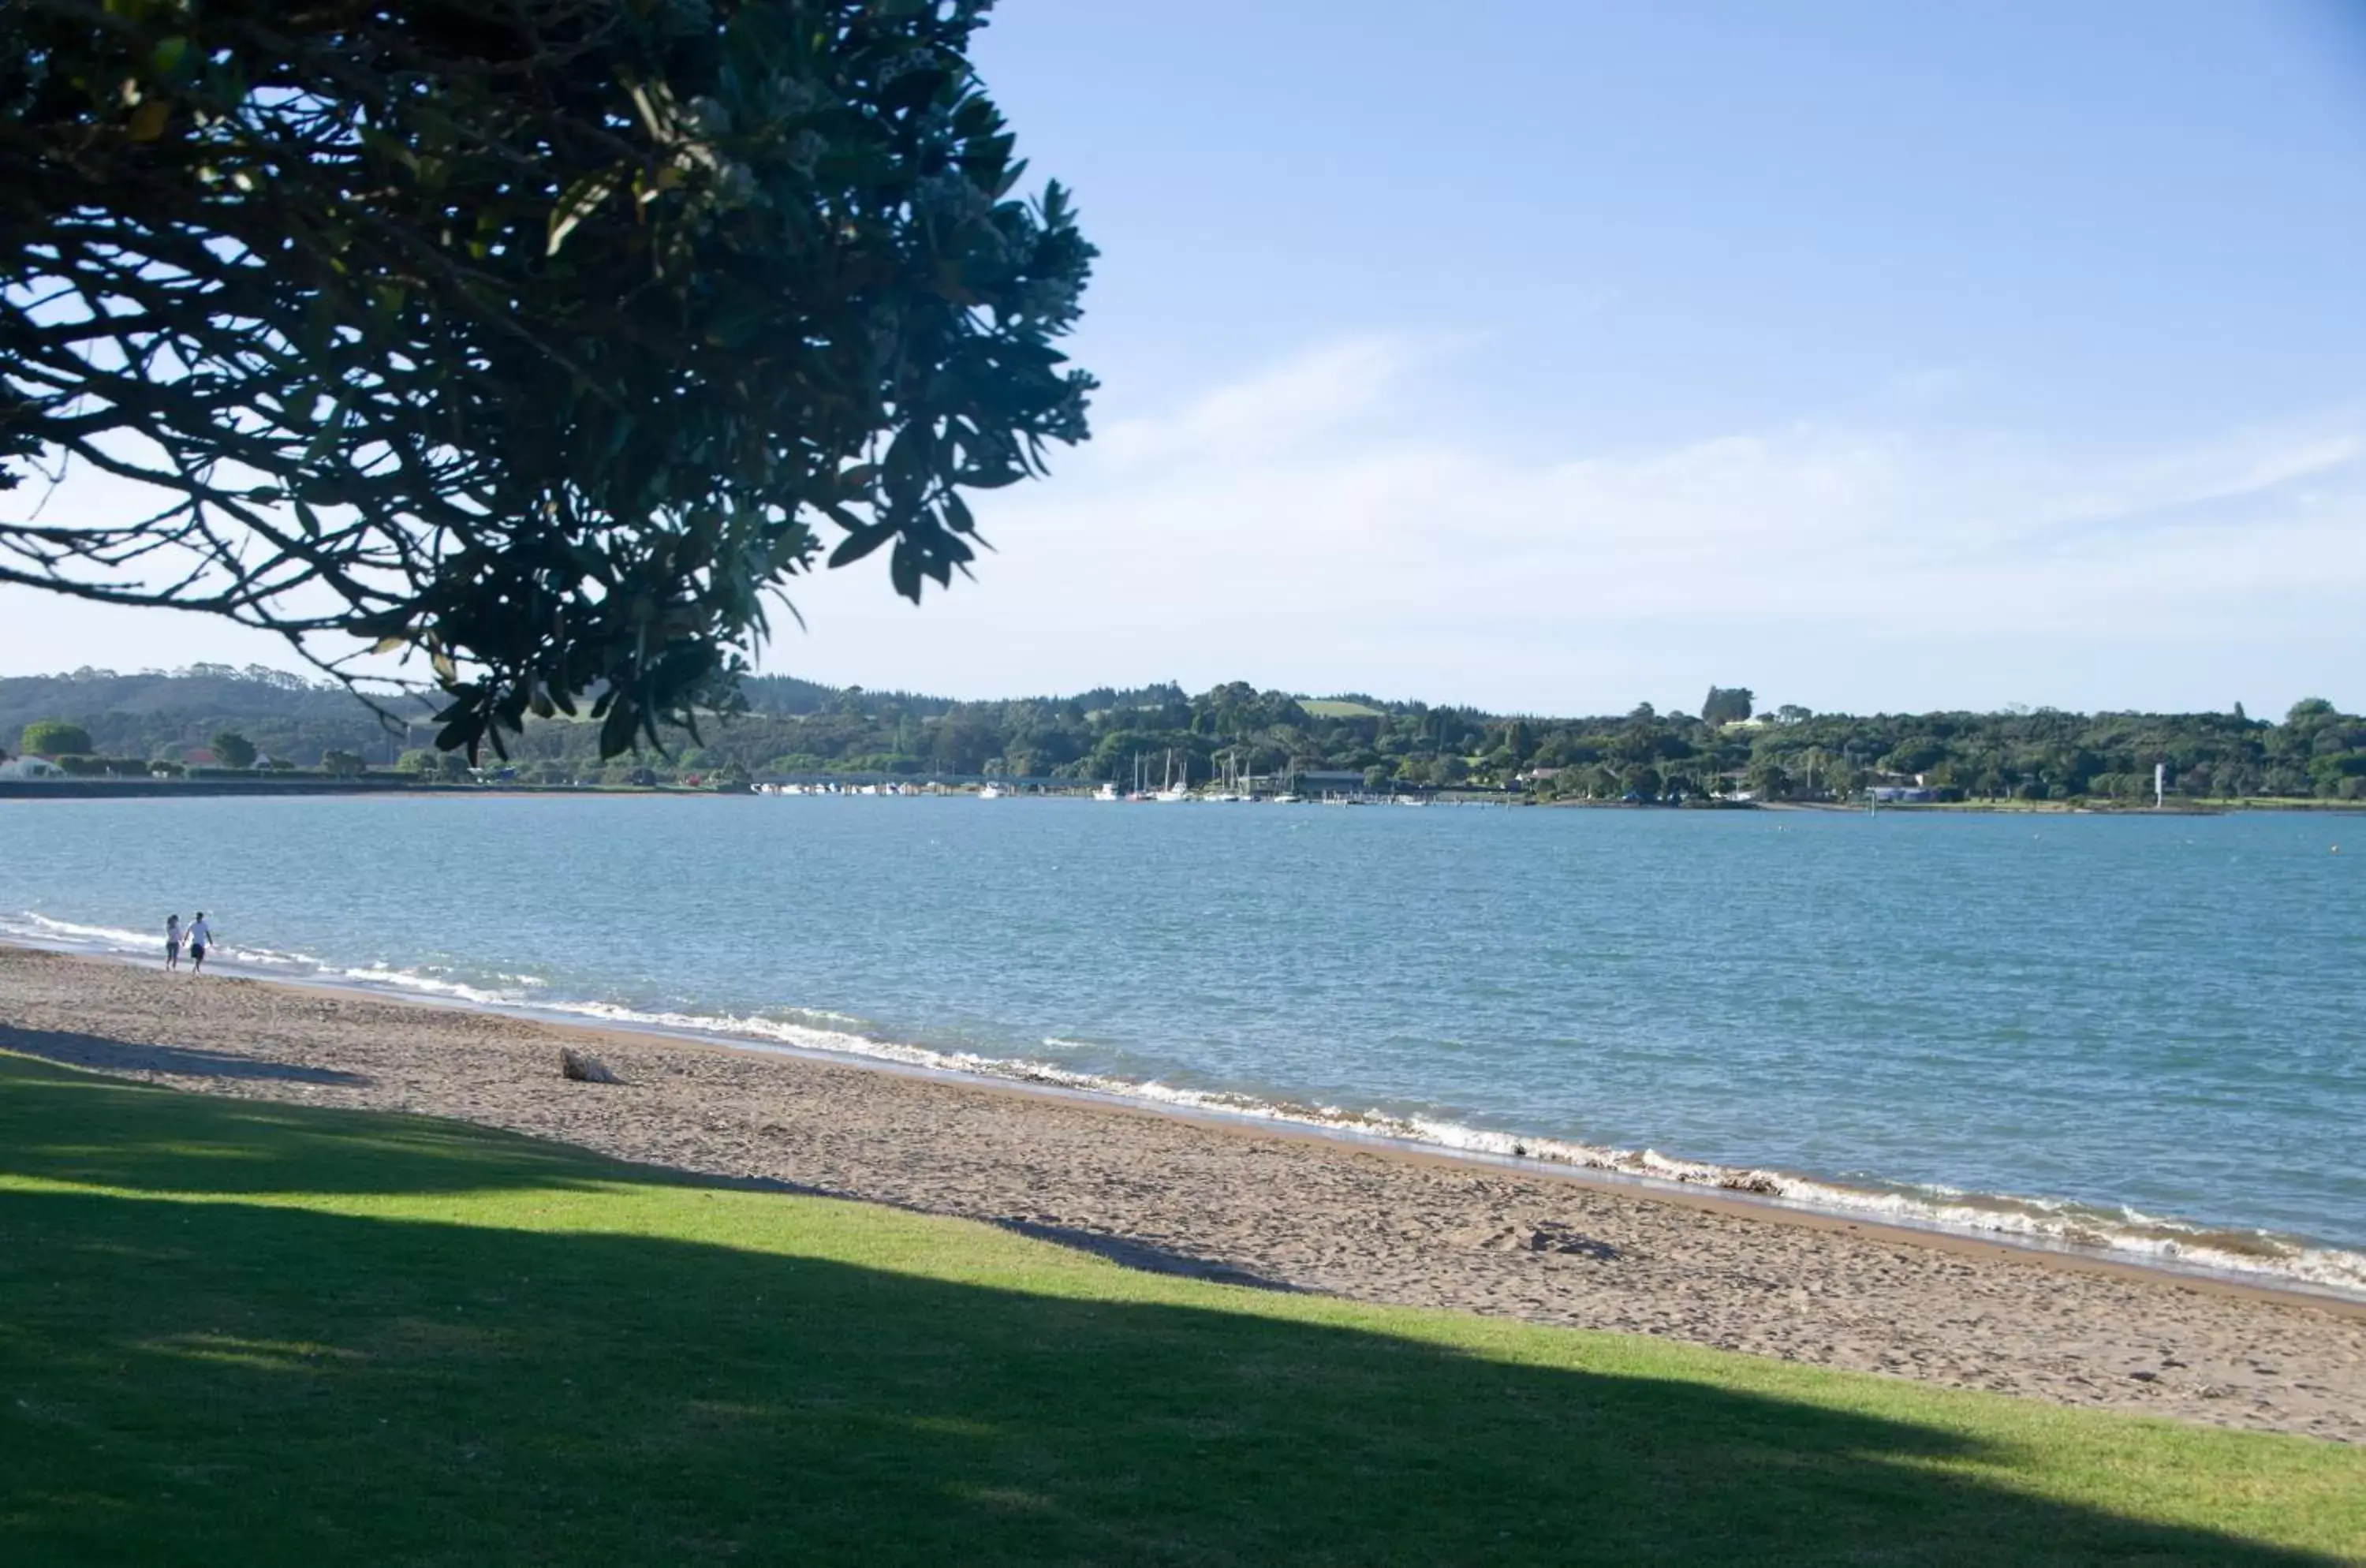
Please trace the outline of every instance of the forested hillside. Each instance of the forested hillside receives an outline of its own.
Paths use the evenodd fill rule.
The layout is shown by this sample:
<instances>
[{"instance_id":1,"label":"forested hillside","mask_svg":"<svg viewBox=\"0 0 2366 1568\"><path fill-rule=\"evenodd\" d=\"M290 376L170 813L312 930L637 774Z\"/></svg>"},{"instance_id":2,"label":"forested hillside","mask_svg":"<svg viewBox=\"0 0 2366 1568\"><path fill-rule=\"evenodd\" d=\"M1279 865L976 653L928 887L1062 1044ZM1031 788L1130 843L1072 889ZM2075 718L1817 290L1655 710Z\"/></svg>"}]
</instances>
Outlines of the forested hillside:
<instances>
[{"instance_id":1,"label":"forested hillside","mask_svg":"<svg viewBox=\"0 0 2366 1568\"><path fill-rule=\"evenodd\" d=\"M537 721L512 743L513 761L525 776L555 782L804 773L939 774L1131 781L1138 757L1156 782L1171 765L1196 784L1227 773L1279 785L1292 774L1328 773L1327 787L1516 787L1545 798L1693 799L1746 792L1758 799L1847 799L1870 785L1918 782L1947 799L2148 799L2156 763L2165 767L2169 793L2185 799L2291 798L2366 800L2366 720L2310 700L2273 723L2236 712L2174 715L2029 711L1847 716L1787 705L1756 716L1746 689L1713 690L1700 715L1656 713L1648 704L1622 716L1557 718L1346 695L1315 700L1233 682L1193 695L1174 685L974 704L765 676L746 682L747 712L715 718L670 750L600 761L592 724ZM96 753L119 759L208 762L216 739L230 731L280 762L314 768L328 751L346 752L374 766L450 767L424 749L432 726L390 729L344 691L260 668L199 666L168 674L100 671L0 680L0 747L15 749L26 726L54 719L83 728Z\"/></svg>"},{"instance_id":2,"label":"forested hillside","mask_svg":"<svg viewBox=\"0 0 2366 1568\"><path fill-rule=\"evenodd\" d=\"M344 750L379 765L392 765L405 745L400 728L390 734L373 713L341 687L257 666L198 664L173 672L126 674L87 668L65 674L0 678L0 750L18 750L24 727L46 720L62 720L86 729L96 755L184 761L209 750L212 737L226 730L242 733L266 756L315 767L325 750Z\"/></svg>"}]
</instances>

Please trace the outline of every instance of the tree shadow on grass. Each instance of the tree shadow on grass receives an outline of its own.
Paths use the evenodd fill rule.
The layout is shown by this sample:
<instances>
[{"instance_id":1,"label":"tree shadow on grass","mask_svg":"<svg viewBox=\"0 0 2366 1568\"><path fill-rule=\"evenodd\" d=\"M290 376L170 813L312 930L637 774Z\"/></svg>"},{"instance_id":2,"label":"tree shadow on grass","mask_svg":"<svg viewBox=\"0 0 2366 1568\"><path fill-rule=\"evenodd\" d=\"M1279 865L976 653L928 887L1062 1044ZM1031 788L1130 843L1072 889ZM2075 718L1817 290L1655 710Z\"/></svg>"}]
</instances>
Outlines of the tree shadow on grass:
<instances>
[{"instance_id":1,"label":"tree shadow on grass","mask_svg":"<svg viewBox=\"0 0 2366 1568\"><path fill-rule=\"evenodd\" d=\"M2007 1427L1899 1385L1853 1382L1829 1402L1621 1369L1615 1341L1590 1341L1583 1368L1490 1359L1410 1336L1296 1319L1289 1299L1159 1281L1142 1301L1047 1276L1032 1292L917 1275L894 1251L930 1221L674 1185L659 1197L708 1212L733 1247L595 1231L494 1229L218 1201L157 1201L56 1190L0 1191L0 1526L12 1562L2305 1562L2324 1560L2033 1495ZM352 1178L344 1191L524 1189L509 1223L531 1223L536 1185L596 1224L616 1211L569 1191L613 1168L558 1149L537 1169L500 1134L287 1108L259 1122L208 1122L240 1105L5 1065L0 1100L86 1144L130 1141L140 1187L186 1193L215 1179L209 1140L243 1137L266 1165ZM2048 1462L2180 1495L2214 1477L2254 1491L2282 1472L2250 1461L2304 1452L2322 1495L2359 1472L2337 1450L2050 1414L2012 1432L2075 1432ZM23 1115L0 1118L0 1170L44 1174L58 1157L23 1144ZM167 1113L197 1118L202 1136L174 1153Z\"/></svg>"},{"instance_id":2,"label":"tree shadow on grass","mask_svg":"<svg viewBox=\"0 0 2366 1568\"><path fill-rule=\"evenodd\" d=\"M269 1192L433 1192L659 1177L571 1148L467 1123L197 1095L72 1070L32 1056L6 1055L24 1031L0 1034L0 1170L24 1176L141 1190L253 1194ZM104 1125L103 1138L87 1134L94 1125Z\"/></svg>"},{"instance_id":3,"label":"tree shadow on grass","mask_svg":"<svg viewBox=\"0 0 2366 1568\"><path fill-rule=\"evenodd\" d=\"M1976 1462L2003 1456L1974 1433L1696 1382L1495 1361L1415 1339L1200 1306L1083 1300L984 1288L829 1261L613 1235L500 1232L247 1206L0 1194L0 1298L13 1302L0 1341L0 1517L19 1550L13 1561L549 1562L758 1561L2090 1562L2300 1563L2316 1559L2026 1495Z\"/></svg>"}]
</instances>

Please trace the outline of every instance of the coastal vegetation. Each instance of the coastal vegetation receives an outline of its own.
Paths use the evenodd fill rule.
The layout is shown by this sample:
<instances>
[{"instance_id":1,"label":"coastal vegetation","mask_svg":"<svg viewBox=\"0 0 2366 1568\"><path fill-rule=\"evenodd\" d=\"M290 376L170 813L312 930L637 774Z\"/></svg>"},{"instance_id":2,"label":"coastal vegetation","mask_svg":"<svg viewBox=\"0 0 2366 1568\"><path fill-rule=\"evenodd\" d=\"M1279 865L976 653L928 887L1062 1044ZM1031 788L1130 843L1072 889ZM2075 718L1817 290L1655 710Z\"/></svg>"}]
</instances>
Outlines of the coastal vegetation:
<instances>
[{"instance_id":1,"label":"coastal vegetation","mask_svg":"<svg viewBox=\"0 0 2366 1568\"><path fill-rule=\"evenodd\" d=\"M87 729L77 724L56 720L44 720L24 725L19 741L20 749L26 752L41 755L85 754L94 750L94 743Z\"/></svg>"},{"instance_id":2,"label":"coastal vegetation","mask_svg":"<svg viewBox=\"0 0 2366 1568\"><path fill-rule=\"evenodd\" d=\"M602 756L659 739L660 723L723 700L781 585L817 567L885 552L894 590L915 601L974 558L977 532L963 494L1041 474L1048 445L1084 440L1090 380L1053 348L1076 320L1093 256L1056 182L1026 199L1015 139L967 58L986 0L886 4L873 0L329 0L296 6L242 0L16 0L0 9L0 141L10 179L0 223L0 488L94 470L152 498L152 513L103 521L33 509L0 525L0 581L112 604L197 610L270 631L341 679L369 673L368 653L421 655L442 750L494 748L528 716L587 713Z\"/></svg>"},{"instance_id":3,"label":"coastal vegetation","mask_svg":"<svg viewBox=\"0 0 2366 1568\"><path fill-rule=\"evenodd\" d=\"M1739 796L1772 802L1848 800L1878 784L1914 784L1937 801L2150 803L2157 766L2169 798L2191 803L2272 800L2366 803L2366 719L2312 699L2270 722L2242 712L2166 715L2025 711L1848 716L1786 705L1757 715L1747 688L1717 688L1703 706L1723 719L1639 706L1622 715L1579 717L1510 715L1354 694L1310 698L1230 682L1193 695L1174 685L973 703L763 676L743 682L747 711L665 733L669 744L603 760L595 724L530 720L511 746L520 778L545 783L632 783L791 774L1036 778L1076 784L1131 781L1137 758L1156 780L1169 764L1199 784L1229 773L1273 787L1503 791L1542 800L1696 801ZM273 761L336 771L396 768L455 780L469 776L460 758L434 749L432 715L391 730L339 688L265 670L205 666L172 674L99 671L0 680L0 744L36 751L40 724L63 722L122 771L227 761L208 739L234 730Z\"/></svg>"},{"instance_id":4,"label":"coastal vegetation","mask_svg":"<svg viewBox=\"0 0 2366 1568\"><path fill-rule=\"evenodd\" d=\"M1657 1341L1220 1284L1137 1270L985 1224L675 1177L463 1123L181 1094L0 1055L0 1519L17 1562L941 1561L1730 1562L2080 1562L2292 1563L2351 1560L2366 1549L2366 1453L2339 1444L2085 1411Z\"/></svg>"}]
</instances>

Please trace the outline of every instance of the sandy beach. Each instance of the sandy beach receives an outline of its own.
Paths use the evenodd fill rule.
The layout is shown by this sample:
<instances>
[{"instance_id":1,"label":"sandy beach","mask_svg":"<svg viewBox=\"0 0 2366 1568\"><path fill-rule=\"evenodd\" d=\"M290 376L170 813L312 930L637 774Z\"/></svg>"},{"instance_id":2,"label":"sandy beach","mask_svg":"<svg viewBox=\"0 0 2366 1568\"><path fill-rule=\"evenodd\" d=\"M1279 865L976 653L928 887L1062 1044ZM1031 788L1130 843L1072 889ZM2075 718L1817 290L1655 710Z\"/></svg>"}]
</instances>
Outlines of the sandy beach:
<instances>
[{"instance_id":1,"label":"sandy beach","mask_svg":"<svg viewBox=\"0 0 2366 1568\"><path fill-rule=\"evenodd\" d=\"M1529 1171L1015 1089L227 976L192 980L130 964L0 947L0 1047L201 1092L449 1116L571 1143L624 1158L1003 1224L1144 1266L1284 1288L1658 1336L1822 1365L2200 1421L2366 1442L2366 1306L1768 1208L1715 1195L1646 1191L1543 1169ZM567 1082L557 1066L564 1044L592 1049L627 1081L615 1087Z\"/></svg>"}]
</instances>

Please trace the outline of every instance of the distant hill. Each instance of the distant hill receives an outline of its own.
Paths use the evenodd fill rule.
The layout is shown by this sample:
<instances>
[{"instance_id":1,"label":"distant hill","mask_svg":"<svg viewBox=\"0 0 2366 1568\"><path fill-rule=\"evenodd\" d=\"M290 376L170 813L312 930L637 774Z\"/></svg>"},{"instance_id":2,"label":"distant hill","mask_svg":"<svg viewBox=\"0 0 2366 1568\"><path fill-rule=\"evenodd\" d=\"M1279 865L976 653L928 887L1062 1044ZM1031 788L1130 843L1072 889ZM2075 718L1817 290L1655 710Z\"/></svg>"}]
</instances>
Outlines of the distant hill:
<instances>
[{"instance_id":1,"label":"distant hill","mask_svg":"<svg viewBox=\"0 0 2366 1568\"><path fill-rule=\"evenodd\" d=\"M342 749L389 764L406 743L400 729L389 734L377 716L344 688L264 668L198 664L181 671L125 673L87 668L65 674L0 678L0 750L15 750L24 726L43 719L64 719L84 726L101 754L178 761L224 729L238 730L266 754L311 767L324 750Z\"/></svg>"},{"instance_id":2,"label":"distant hill","mask_svg":"<svg viewBox=\"0 0 2366 1568\"><path fill-rule=\"evenodd\" d=\"M747 713L674 738L665 749L603 762L592 722L535 722L507 742L512 761L546 782L658 775L949 774L1127 781L1187 771L1191 783L1243 777L1272 789L1304 773L1356 775L1367 788L1518 788L1543 797L1647 801L1746 795L1763 800L1837 801L1882 785L1932 799L2150 802L2156 765L2170 795L2189 800L2313 799L2366 803L2366 720L2317 700L2296 704L2279 724L2243 715L2031 712L1820 715L1790 705L1752 718L1748 691L1711 692L1719 721L1639 706L1626 715L1578 717L1504 715L1346 693L1316 699L1232 682L1192 695L1174 684L984 702L829 686L783 674L746 681ZM107 757L187 761L222 730L235 730L272 758L310 768L331 748L356 753L380 768L433 741L426 703L409 733L388 727L343 688L265 669L199 665L177 671L104 671L0 679L0 749L16 750L24 725L48 718L82 725Z\"/></svg>"}]
</instances>

